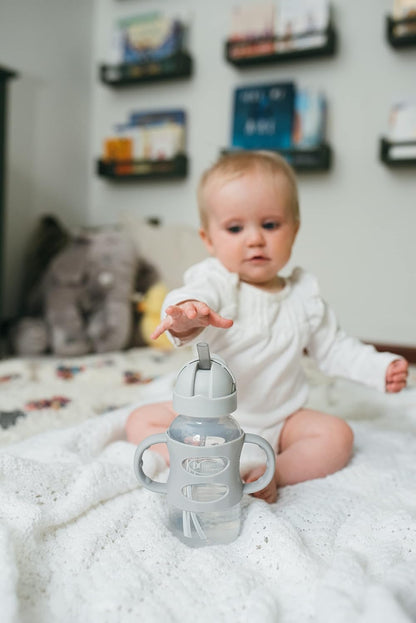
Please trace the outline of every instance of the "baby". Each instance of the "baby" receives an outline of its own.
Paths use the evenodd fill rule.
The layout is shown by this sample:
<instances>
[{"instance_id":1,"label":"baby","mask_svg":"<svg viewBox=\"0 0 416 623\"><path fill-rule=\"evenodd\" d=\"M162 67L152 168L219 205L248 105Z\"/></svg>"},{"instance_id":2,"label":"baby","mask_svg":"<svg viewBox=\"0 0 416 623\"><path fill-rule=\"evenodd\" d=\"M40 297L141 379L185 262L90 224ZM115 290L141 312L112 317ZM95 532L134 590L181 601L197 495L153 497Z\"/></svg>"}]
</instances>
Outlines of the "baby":
<instances>
[{"instance_id":1,"label":"baby","mask_svg":"<svg viewBox=\"0 0 416 623\"><path fill-rule=\"evenodd\" d=\"M300 223L297 186L293 171L281 157L267 152L236 152L222 157L202 177L198 191L202 241L212 256L192 267L185 273L184 286L169 293L165 301L160 324L153 334L154 339L166 331L176 346L187 344L199 337L209 343L211 351L224 358L237 379L238 409L234 414L244 431L260 434L272 444L277 454L275 476L270 485L256 495L270 503L276 500L279 487L325 476L343 468L351 458L354 434L348 424L338 417L306 408L308 385L301 362L305 349L324 373L344 376L388 392L398 392L406 386L408 362L391 353L378 353L373 347L347 335L339 328L334 314L322 298L315 276L297 267L289 277L282 277L281 271L289 261ZM126 425L127 439L137 444L150 434L165 431L176 415L170 402L142 406L130 414ZM266 469L261 462L250 466L242 476L248 482L257 479ZM163 444L153 447L168 461L167 447Z\"/></svg>"}]
</instances>

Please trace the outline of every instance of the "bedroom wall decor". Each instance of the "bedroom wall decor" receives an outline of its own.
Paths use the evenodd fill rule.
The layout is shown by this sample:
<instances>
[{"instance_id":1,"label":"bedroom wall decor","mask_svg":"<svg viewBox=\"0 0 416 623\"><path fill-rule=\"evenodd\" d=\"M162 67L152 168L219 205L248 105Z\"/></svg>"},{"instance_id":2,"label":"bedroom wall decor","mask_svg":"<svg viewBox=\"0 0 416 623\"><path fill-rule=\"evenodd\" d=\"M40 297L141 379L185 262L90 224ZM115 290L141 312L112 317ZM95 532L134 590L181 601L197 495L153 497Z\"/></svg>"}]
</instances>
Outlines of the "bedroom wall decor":
<instances>
[{"instance_id":1,"label":"bedroom wall decor","mask_svg":"<svg viewBox=\"0 0 416 623\"><path fill-rule=\"evenodd\" d=\"M239 149L266 149L278 152L290 163L297 172L319 172L328 171L332 164L332 150L326 140L327 116L327 103L325 95L320 90L309 88L300 88L292 81L240 86L234 90L232 127L231 132L231 147L222 152Z\"/></svg>"},{"instance_id":2,"label":"bedroom wall decor","mask_svg":"<svg viewBox=\"0 0 416 623\"><path fill-rule=\"evenodd\" d=\"M102 157L97 161L97 175L113 180L130 180L139 181L161 179L178 179L186 177L188 170L188 159L186 153L186 134L187 116L185 111L181 109L136 111L131 112L126 122L114 125L114 134L104 140Z\"/></svg>"},{"instance_id":3,"label":"bedroom wall decor","mask_svg":"<svg viewBox=\"0 0 416 623\"><path fill-rule=\"evenodd\" d=\"M192 75L193 64L191 56L186 49L187 45L187 24L176 17L171 17L160 11L152 11L146 13L120 18L116 21L113 28L111 48L111 55L115 62L111 64L101 64L99 71L100 78L103 83L113 87L120 87L181 78L188 78Z\"/></svg>"},{"instance_id":4,"label":"bedroom wall decor","mask_svg":"<svg viewBox=\"0 0 416 623\"><path fill-rule=\"evenodd\" d=\"M280 3L272 2L254 3L235 6L232 10L231 32L225 44L225 58L231 64L240 68L257 65L285 63L291 61L333 56L337 49L337 37L327 0L298 1L288 0L280 0Z\"/></svg>"},{"instance_id":5,"label":"bedroom wall decor","mask_svg":"<svg viewBox=\"0 0 416 623\"><path fill-rule=\"evenodd\" d=\"M388 42L394 49L399 50L406 48L416 47L416 3L412 14L409 13L409 17L397 18L388 15L386 17L385 26L386 38Z\"/></svg>"}]
</instances>

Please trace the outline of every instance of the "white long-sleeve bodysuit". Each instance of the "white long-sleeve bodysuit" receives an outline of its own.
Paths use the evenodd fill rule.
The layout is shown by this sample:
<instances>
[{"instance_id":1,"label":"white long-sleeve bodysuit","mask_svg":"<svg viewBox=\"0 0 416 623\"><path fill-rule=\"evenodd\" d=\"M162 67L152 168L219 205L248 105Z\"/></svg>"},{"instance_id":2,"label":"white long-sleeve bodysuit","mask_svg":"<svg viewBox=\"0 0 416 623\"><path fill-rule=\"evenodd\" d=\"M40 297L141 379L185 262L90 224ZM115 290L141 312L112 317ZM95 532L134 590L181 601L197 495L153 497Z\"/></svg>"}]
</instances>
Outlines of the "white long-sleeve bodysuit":
<instances>
[{"instance_id":1,"label":"white long-sleeve bodysuit","mask_svg":"<svg viewBox=\"0 0 416 623\"><path fill-rule=\"evenodd\" d=\"M270 293L240 281L238 275L230 272L216 258L209 258L193 266L185 273L184 286L170 292L163 303L162 317L167 306L191 299L202 301L223 316L235 321L230 329L207 327L195 340L208 342L211 351L222 357L235 375L237 386L238 408L234 414L244 431L260 434L276 447L279 435L285 419L305 404L308 396L308 384L301 362L305 348L324 373L347 377L384 391L386 368L398 356L390 353L378 353L374 348L346 335L338 326L334 313L321 297L316 278L299 267L295 269L280 292ZM170 336L175 345L182 345L179 340Z\"/></svg>"}]
</instances>

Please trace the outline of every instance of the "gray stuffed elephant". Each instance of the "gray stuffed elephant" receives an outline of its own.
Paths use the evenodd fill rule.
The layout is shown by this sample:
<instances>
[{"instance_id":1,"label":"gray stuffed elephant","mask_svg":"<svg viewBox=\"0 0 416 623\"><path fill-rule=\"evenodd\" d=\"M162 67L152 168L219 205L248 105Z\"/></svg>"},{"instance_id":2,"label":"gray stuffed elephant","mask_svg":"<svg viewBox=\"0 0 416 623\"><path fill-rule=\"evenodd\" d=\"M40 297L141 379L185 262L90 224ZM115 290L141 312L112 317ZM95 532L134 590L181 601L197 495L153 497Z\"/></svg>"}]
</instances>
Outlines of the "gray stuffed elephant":
<instances>
[{"instance_id":1,"label":"gray stuffed elephant","mask_svg":"<svg viewBox=\"0 0 416 623\"><path fill-rule=\"evenodd\" d=\"M140 261L132 242L125 234L114 230L101 230L80 236L73 241L50 262L40 286L43 311L43 320L45 324L49 349L55 354L62 356L82 355L91 352L108 352L122 349L130 344L133 326L133 312L132 297L135 290ZM35 335L35 327L25 318L17 326L15 343L18 354L26 354L24 344L28 347L31 335ZM157 278L153 271L148 272L148 282L146 288ZM39 319L37 319L36 331L39 336ZM47 349L43 343L43 351Z\"/></svg>"}]
</instances>

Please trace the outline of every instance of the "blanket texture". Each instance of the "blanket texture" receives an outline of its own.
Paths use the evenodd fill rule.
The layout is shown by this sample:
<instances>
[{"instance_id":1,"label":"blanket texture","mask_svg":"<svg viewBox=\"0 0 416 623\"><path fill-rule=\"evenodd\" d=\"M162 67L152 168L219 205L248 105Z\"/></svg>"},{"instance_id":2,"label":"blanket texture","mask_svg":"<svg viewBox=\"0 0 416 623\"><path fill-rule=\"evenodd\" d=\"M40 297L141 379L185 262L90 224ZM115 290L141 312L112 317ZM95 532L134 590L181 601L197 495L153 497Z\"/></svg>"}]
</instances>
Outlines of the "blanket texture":
<instances>
[{"instance_id":1,"label":"blanket texture","mask_svg":"<svg viewBox=\"0 0 416 623\"><path fill-rule=\"evenodd\" d=\"M39 358L19 358L0 361L0 447L23 439L45 430L63 428L92 417L138 401L158 399L158 390L167 391L166 399L171 398L171 384L165 380L167 374L172 383L181 366L191 358L192 349L188 348L165 352L150 348L137 348L126 351L72 358L43 357Z\"/></svg>"},{"instance_id":2,"label":"blanket texture","mask_svg":"<svg viewBox=\"0 0 416 623\"><path fill-rule=\"evenodd\" d=\"M346 417L355 431L355 453L346 469L325 478L283 488L275 505L246 496L243 501L243 522L240 537L232 544L192 550L177 540L167 529L165 498L140 487L135 478L132 465L135 448L125 440L124 425L130 406L87 419L72 427L48 431L0 449L0 606L2 623L125 623L129 622L202 623L280 622L363 623L409 623L416 619L416 387L395 396L384 395L338 379L329 383L315 382L309 405ZM169 373L146 385L146 393L137 402L154 400L170 393L173 382ZM167 479L168 471L156 453L146 452L144 470L153 478Z\"/></svg>"}]
</instances>

